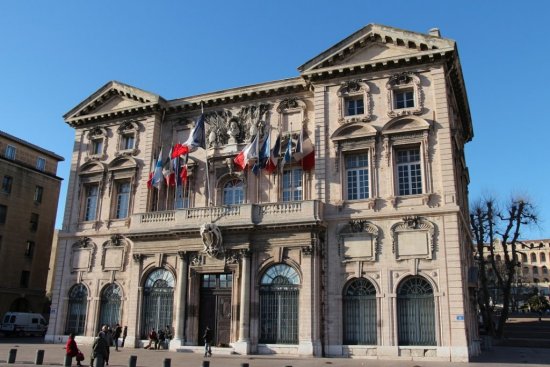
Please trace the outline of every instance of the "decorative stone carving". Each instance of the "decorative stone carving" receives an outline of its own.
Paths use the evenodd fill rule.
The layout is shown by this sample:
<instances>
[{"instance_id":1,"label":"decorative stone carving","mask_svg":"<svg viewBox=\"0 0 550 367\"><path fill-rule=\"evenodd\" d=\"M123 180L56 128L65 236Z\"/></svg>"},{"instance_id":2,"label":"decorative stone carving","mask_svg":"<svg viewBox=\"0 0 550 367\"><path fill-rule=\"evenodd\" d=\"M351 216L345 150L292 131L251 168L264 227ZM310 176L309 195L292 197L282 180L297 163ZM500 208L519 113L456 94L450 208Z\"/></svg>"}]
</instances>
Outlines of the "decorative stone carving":
<instances>
[{"instance_id":1,"label":"decorative stone carving","mask_svg":"<svg viewBox=\"0 0 550 367\"><path fill-rule=\"evenodd\" d=\"M306 256L311 256L313 254L314 250L314 246L304 246L300 249L302 249L302 254Z\"/></svg>"},{"instance_id":2,"label":"decorative stone carving","mask_svg":"<svg viewBox=\"0 0 550 367\"><path fill-rule=\"evenodd\" d=\"M135 263L140 263L143 258L143 255L142 254L134 253L132 256L133 259Z\"/></svg>"},{"instance_id":3,"label":"decorative stone carving","mask_svg":"<svg viewBox=\"0 0 550 367\"><path fill-rule=\"evenodd\" d=\"M218 258L224 254L223 241L222 235L221 231L217 225L212 223L204 223L200 228L200 233L204 247L202 251L212 258Z\"/></svg>"},{"instance_id":4,"label":"decorative stone carving","mask_svg":"<svg viewBox=\"0 0 550 367\"><path fill-rule=\"evenodd\" d=\"M71 271L91 271L95 260L96 250L96 246L92 240L88 237L80 237L72 246L71 267Z\"/></svg>"},{"instance_id":5,"label":"decorative stone carving","mask_svg":"<svg viewBox=\"0 0 550 367\"><path fill-rule=\"evenodd\" d=\"M205 116L207 141L208 147L215 148L227 144L229 138L227 128L229 124L228 122L232 117L231 111L222 110L209 113ZM234 119L232 120L238 123L238 120Z\"/></svg>"},{"instance_id":6,"label":"decorative stone carving","mask_svg":"<svg viewBox=\"0 0 550 367\"><path fill-rule=\"evenodd\" d=\"M246 128L245 135L245 142L251 142L259 131L260 138L263 138L265 134L266 120L268 111L272 108L270 104L261 104L259 105L247 106L242 108L237 114L240 120ZM241 131L243 130L241 127Z\"/></svg>"},{"instance_id":7,"label":"decorative stone carving","mask_svg":"<svg viewBox=\"0 0 550 367\"><path fill-rule=\"evenodd\" d=\"M128 243L122 235L118 234L111 235L110 241L106 241L103 245L102 258L101 264L104 271L109 270L114 270L123 271L126 260L127 251Z\"/></svg>"},{"instance_id":8,"label":"decorative stone carving","mask_svg":"<svg viewBox=\"0 0 550 367\"><path fill-rule=\"evenodd\" d=\"M343 225L339 232L338 237L339 252L344 262L355 261L376 261L376 255L380 252L379 243L379 232L378 227L369 221L365 220L352 220Z\"/></svg>"},{"instance_id":9,"label":"decorative stone carving","mask_svg":"<svg viewBox=\"0 0 550 367\"><path fill-rule=\"evenodd\" d=\"M412 216L402 218L402 221L395 224L391 227L392 245L392 250L395 255L397 260L412 259L432 259L435 248L435 240L436 228L434 224L423 217Z\"/></svg>"},{"instance_id":10,"label":"decorative stone carving","mask_svg":"<svg viewBox=\"0 0 550 367\"><path fill-rule=\"evenodd\" d=\"M229 138L228 143L231 144L237 144L237 139L241 131L238 125L238 120L236 119L232 119L229 124L229 128L228 132Z\"/></svg>"}]
</instances>

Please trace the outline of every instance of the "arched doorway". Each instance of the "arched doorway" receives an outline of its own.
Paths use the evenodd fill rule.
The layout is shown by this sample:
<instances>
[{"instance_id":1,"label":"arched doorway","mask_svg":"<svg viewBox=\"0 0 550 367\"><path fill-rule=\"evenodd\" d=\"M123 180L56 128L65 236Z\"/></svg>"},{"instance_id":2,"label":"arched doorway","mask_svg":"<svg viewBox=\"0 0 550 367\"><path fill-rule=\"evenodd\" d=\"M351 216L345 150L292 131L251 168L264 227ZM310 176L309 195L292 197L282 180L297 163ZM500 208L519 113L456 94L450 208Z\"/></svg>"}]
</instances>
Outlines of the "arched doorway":
<instances>
[{"instance_id":1,"label":"arched doorway","mask_svg":"<svg viewBox=\"0 0 550 367\"><path fill-rule=\"evenodd\" d=\"M435 330L435 309L433 289L429 282L425 279L419 276L411 276L402 281L398 288L397 295L398 342L399 345L436 345Z\"/></svg>"},{"instance_id":2,"label":"arched doorway","mask_svg":"<svg viewBox=\"0 0 550 367\"><path fill-rule=\"evenodd\" d=\"M377 319L376 290L373 284L368 280L364 278L356 278L350 282L344 290L343 301L343 343L347 345L377 345Z\"/></svg>"},{"instance_id":3,"label":"arched doorway","mask_svg":"<svg viewBox=\"0 0 550 367\"><path fill-rule=\"evenodd\" d=\"M285 344L298 344L299 298L299 291L300 279L298 274L295 269L288 265L284 264L278 264L270 267L261 278L260 287L260 343Z\"/></svg>"},{"instance_id":4,"label":"arched doorway","mask_svg":"<svg viewBox=\"0 0 550 367\"><path fill-rule=\"evenodd\" d=\"M66 329L65 331L67 334L72 332L76 335L83 335L85 332L85 328L87 305L88 292L86 287L82 284L76 284L70 289L67 316Z\"/></svg>"},{"instance_id":5,"label":"arched doorway","mask_svg":"<svg viewBox=\"0 0 550 367\"><path fill-rule=\"evenodd\" d=\"M101 293L101 298L100 313L98 323L98 331L102 325L108 325L112 327L118 323L120 324L120 311L122 291L120 287L115 283L111 283L105 287Z\"/></svg>"},{"instance_id":6,"label":"arched doorway","mask_svg":"<svg viewBox=\"0 0 550 367\"><path fill-rule=\"evenodd\" d=\"M148 334L153 328L156 330L163 329L168 325L172 326L173 309L174 278L171 272L165 269L156 269L150 273L145 281L143 292L142 313L142 319L141 338L146 338Z\"/></svg>"}]
</instances>

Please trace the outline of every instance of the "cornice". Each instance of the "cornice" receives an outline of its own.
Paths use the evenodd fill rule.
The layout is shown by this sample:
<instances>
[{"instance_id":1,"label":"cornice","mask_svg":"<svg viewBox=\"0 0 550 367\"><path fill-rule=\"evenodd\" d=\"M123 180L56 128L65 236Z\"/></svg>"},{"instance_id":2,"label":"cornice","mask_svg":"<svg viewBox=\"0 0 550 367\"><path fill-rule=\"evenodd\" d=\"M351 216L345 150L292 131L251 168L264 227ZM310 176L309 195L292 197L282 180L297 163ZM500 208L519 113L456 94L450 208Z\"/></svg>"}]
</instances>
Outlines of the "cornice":
<instances>
[{"instance_id":1,"label":"cornice","mask_svg":"<svg viewBox=\"0 0 550 367\"><path fill-rule=\"evenodd\" d=\"M68 118L64 121L73 128L81 127L88 124L93 123L99 122L115 118L127 117L132 116L139 115L144 113L148 113L160 111L163 107L158 103L154 102L136 106L132 106L128 108L115 110L110 111L101 113L93 114L71 118Z\"/></svg>"}]
</instances>

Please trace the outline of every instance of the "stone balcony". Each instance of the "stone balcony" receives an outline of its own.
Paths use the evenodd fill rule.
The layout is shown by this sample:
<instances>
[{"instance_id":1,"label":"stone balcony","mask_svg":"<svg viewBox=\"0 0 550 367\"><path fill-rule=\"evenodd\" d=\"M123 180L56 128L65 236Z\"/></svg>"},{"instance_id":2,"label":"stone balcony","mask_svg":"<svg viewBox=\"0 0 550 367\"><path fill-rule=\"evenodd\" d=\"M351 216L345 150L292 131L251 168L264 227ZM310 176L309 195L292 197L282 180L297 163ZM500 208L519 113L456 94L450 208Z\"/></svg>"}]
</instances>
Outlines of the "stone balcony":
<instances>
[{"instance_id":1,"label":"stone balcony","mask_svg":"<svg viewBox=\"0 0 550 367\"><path fill-rule=\"evenodd\" d=\"M198 230L203 223L214 223L221 227L237 229L242 228L250 228L258 226L273 227L278 227L315 224L323 220L323 203L317 200L254 204L246 204L225 206L190 208L166 211L143 213L132 215L129 229L131 233L169 232L175 231Z\"/></svg>"}]
</instances>

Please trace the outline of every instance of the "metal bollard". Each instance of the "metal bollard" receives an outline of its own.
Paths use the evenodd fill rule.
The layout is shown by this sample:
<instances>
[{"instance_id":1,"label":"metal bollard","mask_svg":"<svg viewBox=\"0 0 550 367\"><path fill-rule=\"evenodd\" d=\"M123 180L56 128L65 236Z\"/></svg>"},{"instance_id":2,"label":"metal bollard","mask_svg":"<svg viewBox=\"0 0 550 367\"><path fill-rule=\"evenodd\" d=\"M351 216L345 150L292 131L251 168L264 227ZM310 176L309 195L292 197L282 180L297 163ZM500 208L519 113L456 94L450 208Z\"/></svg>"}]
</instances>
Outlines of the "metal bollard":
<instances>
[{"instance_id":1,"label":"metal bollard","mask_svg":"<svg viewBox=\"0 0 550 367\"><path fill-rule=\"evenodd\" d=\"M241 363L241 367L249 367L249 364L247 363Z\"/></svg>"},{"instance_id":2,"label":"metal bollard","mask_svg":"<svg viewBox=\"0 0 550 367\"><path fill-rule=\"evenodd\" d=\"M208 361L202 361L202 367L208 367L210 366L210 362Z\"/></svg>"},{"instance_id":3,"label":"metal bollard","mask_svg":"<svg viewBox=\"0 0 550 367\"><path fill-rule=\"evenodd\" d=\"M43 364L44 356L44 350L37 350L36 353L35 361L35 365L41 365Z\"/></svg>"},{"instance_id":4,"label":"metal bollard","mask_svg":"<svg viewBox=\"0 0 550 367\"><path fill-rule=\"evenodd\" d=\"M67 355L66 354L64 358L64 362L63 366L67 366L70 367L72 364L72 356Z\"/></svg>"},{"instance_id":5,"label":"metal bollard","mask_svg":"<svg viewBox=\"0 0 550 367\"><path fill-rule=\"evenodd\" d=\"M94 361L94 367L104 367L105 365L105 361L103 356L101 355L97 355Z\"/></svg>"},{"instance_id":6,"label":"metal bollard","mask_svg":"<svg viewBox=\"0 0 550 367\"><path fill-rule=\"evenodd\" d=\"M133 355L131 355L129 359L128 366L131 367L136 367L137 363L137 356Z\"/></svg>"},{"instance_id":7,"label":"metal bollard","mask_svg":"<svg viewBox=\"0 0 550 367\"><path fill-rule=\"evenodd\" d=\"M163 367L171 367L171 359L169 358L165 358L163 362Z\"/></svg>"},{"instance_id":8,"label":"metal bollard","mask_svg":"<svg viewBox=\"0 0 550 367\"><path fill-rule=\"evenodd\" d=\"M16 359L17 351L17 349L11 349L9 350L8 361L6 361L10 364L14 364Z\"/></svg>"}]
</instances>

